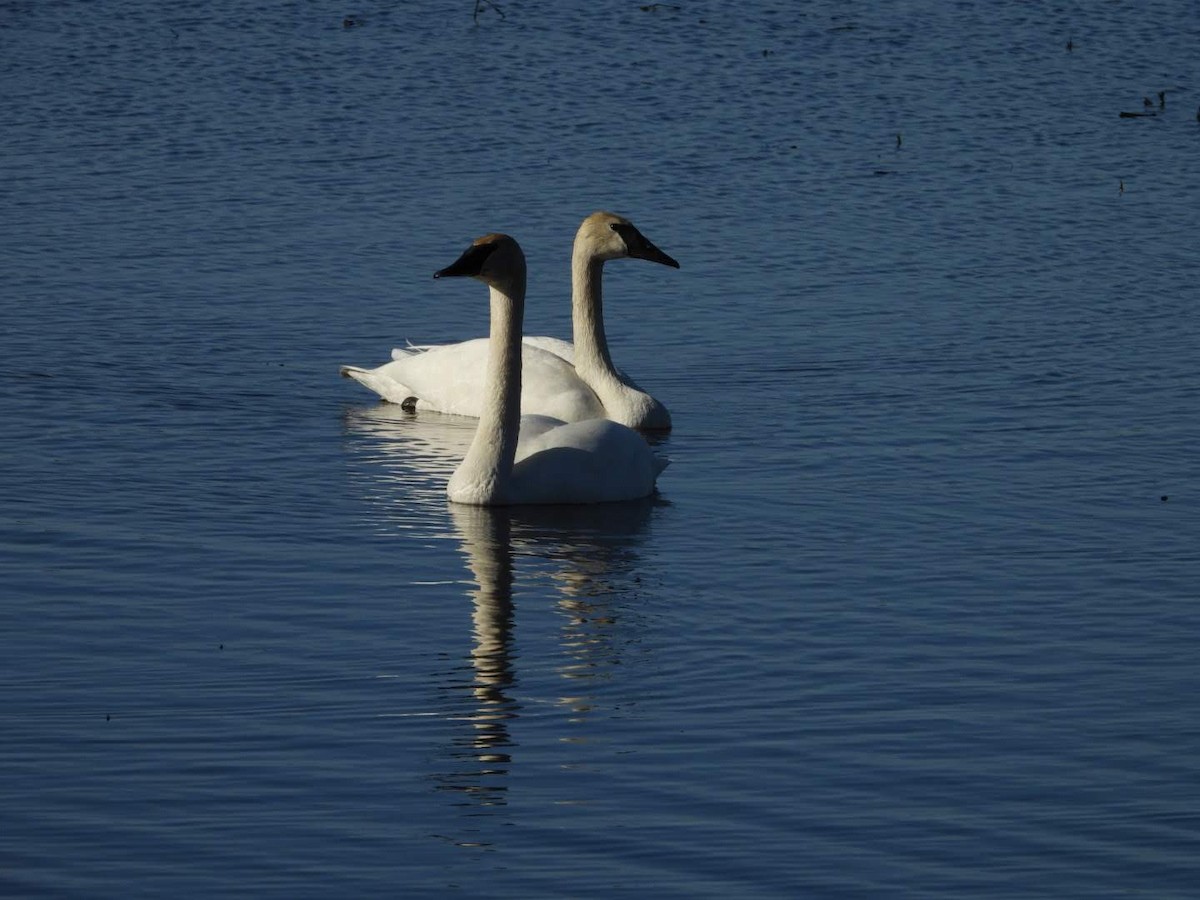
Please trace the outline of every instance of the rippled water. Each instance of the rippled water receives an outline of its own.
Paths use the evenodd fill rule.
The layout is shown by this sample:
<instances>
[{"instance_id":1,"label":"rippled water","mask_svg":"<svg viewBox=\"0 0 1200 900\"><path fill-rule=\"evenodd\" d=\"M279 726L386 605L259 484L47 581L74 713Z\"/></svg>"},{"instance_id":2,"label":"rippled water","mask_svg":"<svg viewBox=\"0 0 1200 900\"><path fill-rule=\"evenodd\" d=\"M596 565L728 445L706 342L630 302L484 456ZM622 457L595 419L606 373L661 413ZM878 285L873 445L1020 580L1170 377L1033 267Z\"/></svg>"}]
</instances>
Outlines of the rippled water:
<instances>
[{"instance_id":1,"label":"rippled water","mask_svg":"<svg viewBox=\"0 0 1200 900\"><path fill-rule=\"evenodd\" d=\"M471 2L339 5L205 2L182 8L126 2L0 3L0 423L0 700L0 892L7 896L1190 897L1200 877L1200 665L1197 661L1200 229L1199 21L1191 4L511 3L473 15ZM493 511L450 508L443 487L472 434L471 422L379 404L336 367L383 362L391 345L474 337L487 327L484 291L430 280L476 234L503 229L519 237L530 261L529 332L568 335L568 248L579 219L597 207L625 213L683 269L616 261L606 268L606 325L616 361L669 405L677 427L658 447L673 460L653 501L588 510Z\"/></svg>"}]
</instances>

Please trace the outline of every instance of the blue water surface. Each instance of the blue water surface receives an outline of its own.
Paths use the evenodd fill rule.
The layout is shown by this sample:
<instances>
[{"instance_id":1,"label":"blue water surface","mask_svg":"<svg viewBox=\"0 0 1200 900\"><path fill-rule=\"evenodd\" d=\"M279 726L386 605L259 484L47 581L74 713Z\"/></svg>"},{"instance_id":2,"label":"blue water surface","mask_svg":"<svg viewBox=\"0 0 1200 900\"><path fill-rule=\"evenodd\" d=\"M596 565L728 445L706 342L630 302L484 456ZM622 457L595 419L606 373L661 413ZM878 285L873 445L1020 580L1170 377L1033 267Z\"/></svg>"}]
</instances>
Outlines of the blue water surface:
<instances>
[{"instance_id":1,"label":"blue water surface","mask_svg":"<svg viewBox=\"0 0 1200 900\"><path fill-rule=\"evenodd\" d=\"M1200 325L1199 21L1192 3L653 3L450 2L56 2L0 3L0 700L0 895L16 897L1195 897L1200 878ZM430 279L480 233L503 230L519 238L530 262L527 332L569 336L569 244L581 218L601 207L627 215L683 268L619 261L606 266L606 325L615 361L670 407L676 428L655 445L673 460L654 499L593 509L477 510L450 506L443 488L473 434L473 421L381 404L337 368L382 363L395 345L464 339L486 332L486 291Z\"/></svg>"}]
</instances>

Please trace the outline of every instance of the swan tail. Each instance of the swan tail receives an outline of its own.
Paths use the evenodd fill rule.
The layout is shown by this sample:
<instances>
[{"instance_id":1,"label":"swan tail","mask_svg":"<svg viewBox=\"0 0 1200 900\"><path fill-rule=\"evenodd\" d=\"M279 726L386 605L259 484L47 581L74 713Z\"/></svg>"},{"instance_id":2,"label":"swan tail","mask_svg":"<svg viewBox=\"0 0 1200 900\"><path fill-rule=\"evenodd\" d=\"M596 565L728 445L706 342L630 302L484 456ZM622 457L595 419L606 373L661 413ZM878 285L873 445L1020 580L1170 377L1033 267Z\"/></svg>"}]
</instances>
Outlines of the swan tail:
<instances>
[{"instance_id":1,"label":"swan tail","mask_svg":"<svg viewBox=\"0 0 1200 900\"><path fill-rule=\"evenodd\" d=\"M654 467L654 477L655 479L669 466L671 462L670 458L660 456L655 453L652 457L652 463Z\"/></svg>"},{"instance_id":2,"label":"swan tail","mask_svg":"<svg viewBox=\"0 0 1200 900\"><path fill-rule=\"evenodd\" d=\"M411 390L403 384L382 374L377 370L364 369L356 366L341 366L340 371L341 376L353 379L380 396L383 400L403 405L411 405L415 398Z\"/></svg>"}]
</instances>

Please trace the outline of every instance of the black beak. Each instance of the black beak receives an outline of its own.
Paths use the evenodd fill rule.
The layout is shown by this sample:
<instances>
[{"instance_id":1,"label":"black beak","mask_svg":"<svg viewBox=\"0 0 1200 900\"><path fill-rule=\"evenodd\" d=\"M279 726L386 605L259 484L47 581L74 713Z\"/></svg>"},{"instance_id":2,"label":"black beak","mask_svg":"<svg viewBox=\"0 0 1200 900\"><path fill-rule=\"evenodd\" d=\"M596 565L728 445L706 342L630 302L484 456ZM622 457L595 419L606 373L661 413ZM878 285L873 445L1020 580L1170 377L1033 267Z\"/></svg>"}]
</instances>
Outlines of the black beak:
<instances>
[{"instance_id":1,"label":"black beak","mask_svg":"<svg viewBox=\"0 0 1200 900\"><path fill-rule=\"evenodd\" d=\"M630 257L655 262L677 269L681 266L677 261L653 244L632 224L614 223L611 227L620 235L626 246Z\"/></svg>"},{"instance_id":2,"label":"black beak","mask_svg":"<svg viewBox=\"0 0 1200 900\"><path fill-rule=\"evenodd\" d=\"M495 247L494 243L489 242L482 244L471 244L454 263L434 273L434 278L461 276L476 277L481 274L484 263Z\"/></svg>"}]
</instances>

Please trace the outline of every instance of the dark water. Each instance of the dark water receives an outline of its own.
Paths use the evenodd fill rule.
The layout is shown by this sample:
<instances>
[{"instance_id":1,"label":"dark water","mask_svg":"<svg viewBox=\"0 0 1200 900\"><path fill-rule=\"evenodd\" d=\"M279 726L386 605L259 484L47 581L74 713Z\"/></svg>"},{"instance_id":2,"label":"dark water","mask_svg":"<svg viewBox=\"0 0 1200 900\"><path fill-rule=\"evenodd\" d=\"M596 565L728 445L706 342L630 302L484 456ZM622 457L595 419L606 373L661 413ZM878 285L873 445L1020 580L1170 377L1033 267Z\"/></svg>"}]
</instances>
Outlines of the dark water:
<instances>
[{"instance_id":1,"label":"dark water","mask_svg":"<svg viewBox=\"0 0 1200 900\"><path fill-rule=\"evenodd\" d=\"M472 21L472 3L142 3L0 2L0 701L0 893L6 896L977 897L1196 897L1200 861L1200 375L1200 121L1195 4L681 3L505 3ZM393 344L474 337L486 328L485 293L430 281L476 234L503 229L520 238L531 264L528 331L568 335L567 270L573 229L597 207L625 213L683 269L613 262L606 273L607 326L617 362L668 404L675 420L660 496L647 504L542 514L451 509L442 495L471 423L387 407L336 374L339 363L378 364Z\"/></svg>"}]
</instances>

